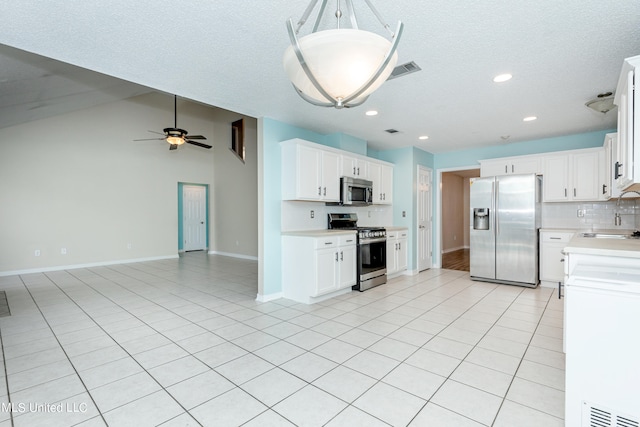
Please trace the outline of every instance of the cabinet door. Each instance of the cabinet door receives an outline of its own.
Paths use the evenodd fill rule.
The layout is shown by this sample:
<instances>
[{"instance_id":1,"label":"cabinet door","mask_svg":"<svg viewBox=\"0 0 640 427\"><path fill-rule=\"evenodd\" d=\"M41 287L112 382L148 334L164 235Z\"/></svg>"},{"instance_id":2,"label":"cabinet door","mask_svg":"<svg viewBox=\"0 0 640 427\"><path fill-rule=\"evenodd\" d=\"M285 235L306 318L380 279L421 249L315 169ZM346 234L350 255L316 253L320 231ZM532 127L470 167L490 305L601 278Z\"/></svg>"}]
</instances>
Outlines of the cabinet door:
<instances>
[{"instance_id":1,"label":"cabinet door","mask_svg":"<svg viewBox=\"0 0 640 427\"><path fill-rule=\"evenodd\" d=\"M541 246L541 252L540 265L541 263L540 279L545 281L558 282L564 282L564 255L562 251L566 244L548 243L543 243Z\"/></svg>"},{"instance_id":2,"label":"cabinet door","mask_svg":"<svg viewBox=\"0 0 640 427\"><path fill-rule=\"evenodd\" d=\"M481 177L486 177L504 175L508 174L508 167L507 162L503 159L499 160L490 160L481 162Z\"/></svg>"},{"instance_id":3,"label":"cabinet door","mask_svg":"<svg viewBox=\"0 0 640 427\"><path fill-rule=\"evenodd\" d=\"M393 167L385 165L381 165L381 185L382 197L381 204L392 204L393 198Z\"/></svg>"},{"instance_id":4,"label":"cabinet door","mask_svg":"<svg viewBox=\"0 0 640 427\"><path fill-rule=\"evenodd\" d=\"M627 75L623 85L618 90L620 97L620 101L618 107L618 146L616 162L614 164L614 177L617 187L622 190L633 183L633 167L632 163L633 159L633 114L634 110L633 105L634 93L633 89L634 79L634 71L630 70Z\"/></svg>"},{"instance_id":5,"label":"cabinet door","mask_svg":"<svg viewBox=\"0 0 640 427\"><path fill-rule=\"evenodd\" d=\"M356 284L356 264L357 250L355 244L350 246L344 246L339 248L339 255L340 264L338 285L338 289L352 286Z\"/></svg>"},{"instance_id":6,"label":"cabinet door","mask_svg":"<svg viewBox=\"0 0 640 427\"><path fill-rule=\"evenodd\" d=\"M316 200L322 199L321 166L322 159L320 150L304 146L297 146L296 184L297 192L297 199Z\"/></svg>"},{"instance_id":7,"label":"cabinet door","mask_svg":"<svg viewBox=\"0 0 640 427\"><path fill-rule=\"evenodd\" d=\"M331 152L322 152L322 200L327 201L340 201L340 157L338 154Z\"/></svg>"},{"instance_id":8,"label":"cabinet door","mask_svg":"<svg viewBox=\"0 0 640 427\"><path fill-rule=\"evenodd\" d=\"M396 253L397 255L397 270L400 271L407 269L408 260L407 257L408 253L407 248L407 239L398 239L398 248Z\"/></svg>"},{"instance_id":9,"label":"cabinet door","mask_svg":"<svg viewBox=\"0 0 640 427\"><path fill-rule=\"evenodd\" d=\"M544 157L543 199L546 202L561 201L565 201L569 200L569 155L560 155L556 156Z\"/></svg>"},{"instance_id":10,"label":"cabinet door","mask_svg":"<svg viewBox=\"0 0 640 427\"><path fill-rule=\"evenodd\" d=\"M601 167L600 159L601 159L599 151L590 151L590 152L575 154L571 155L572 161L572 182L570 198L576 201L597 201L599 198Z\"/></svg>"},{"instance_id":11,"label":"cabinet door","mask_svg":"<svg viewBox=\"0 0 640 427\"><path fill-rule=\"evenodd\" d=\"M373 203L378 204L382 203L382 192L383 192L381 184L382 174L382 165L378 163L369 162L369 178L372 182L373 196Z\"/></svg>"},{"instance_id":12,"label":"cabinet door","mask_svg":"<svg viewBox=\"0 0 640 427\"><path fill-rule=\"evenodd\" d=\"M338 255L338 251L334 248L330 249L322 250L317 250L315 255L316 257L316 286L312 296L318 296L336 290L336 280L338 261L337 262Z\"/></svg>"},{"instance_id":13,"label":"cabinet door","mask_svg":"<svg viewBox=\"0 0 640 427\"><path fill-rule=\"evenodd\" d=\"M388 235L386 246L387 274L395 273L398 269L397 264L397 257L396 253L397 243L397 239L394 237L390 239Z\"/></svg>"},{"instance_id":14,"label":"cabinet door","mask_svg":"<svg viewBox=\"0 0 640 427\"><path fill-rule=\"evenodd\" d=\"M512 160L510 169L512 174L522 174L533 173L540 174L539 159L535 158L528 158L524 159L516 159Z\"/></svg>"},{"instance_id":15,"label":"cabinet door","mask_svg":"<svg viewBox=\"0 0 640 427\"><path fill-rule=\"evenodd\" d=\"M357 172L357 164L358 162L356 158L351 156L345 155L341 155L341 176L354 177L358 177Z\"/></svg>"}]
</instances>

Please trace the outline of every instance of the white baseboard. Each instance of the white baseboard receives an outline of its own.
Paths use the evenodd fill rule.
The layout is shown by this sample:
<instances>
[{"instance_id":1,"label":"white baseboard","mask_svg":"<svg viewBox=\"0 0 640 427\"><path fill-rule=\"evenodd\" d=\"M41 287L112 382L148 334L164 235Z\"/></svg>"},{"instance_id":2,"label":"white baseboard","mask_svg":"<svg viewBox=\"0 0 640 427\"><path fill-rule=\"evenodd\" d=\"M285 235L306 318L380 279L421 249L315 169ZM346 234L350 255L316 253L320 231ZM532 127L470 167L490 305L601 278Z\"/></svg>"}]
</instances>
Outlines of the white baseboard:
<instances>
[{"instance_id":1,"label":"white baseboard","mask_svg":"<svg viewBox=\"0 0 640 427\"><path fill-rule=\"evenodd\" d=\"M261 302L267 302L282 298L283 296L282 292L278 293L277 293L265 295L261 294L257 294L256 299L256 301Z\"/></svg>"},{"instance_id":2,"label":"white baseboard","mask_svg":"<svg viewBox=\"0 0 640 427\"><path fill-rule=\"evenodd\" d=\"M208 254L213 255L218 255L231 257L250 260L254 260L257 261L259 257L240 254L232 253L210 250L212 251L208 251Z\"/></svg>"},{"instance_id":3,"label":"white baseboard","mask_svg":"<svg viewBox=\"0 0 640 427\"><path fill-rule=\"evenodd\" d=\"M464 246L460 246L458 247L452 248L445 250L442 251L443 254L455 251L464 249L468 249L470 247Z\"/></svg>"},{"instance_id":4,"label":"white baseboard","mask_svg":"<svg viewBox=\"0 0 640 427\"><path fill-rule=\"evenodd\" d=\"M5 271L0 272L0 276L7 276L57 271L105 266L119 264L125 264L159 260L174 259L179 257L177 254L175 255L141 258L133 259L117 260L80 264L59 266L45 267L21 270Z\"/></svg>"}]
</instances>

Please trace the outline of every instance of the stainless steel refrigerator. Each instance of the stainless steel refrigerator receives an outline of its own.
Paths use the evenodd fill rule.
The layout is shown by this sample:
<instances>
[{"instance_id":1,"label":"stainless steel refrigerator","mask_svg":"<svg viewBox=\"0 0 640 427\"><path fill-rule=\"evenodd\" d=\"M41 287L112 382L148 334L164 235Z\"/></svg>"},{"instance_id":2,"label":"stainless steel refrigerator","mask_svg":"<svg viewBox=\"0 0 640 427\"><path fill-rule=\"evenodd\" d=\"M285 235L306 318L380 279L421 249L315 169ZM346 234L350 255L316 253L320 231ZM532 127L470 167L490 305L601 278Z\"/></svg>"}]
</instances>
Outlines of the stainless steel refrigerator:
<instances>
[{"instance_id":1,"label":"stainless steel refrigerator","mask_svg":"<svg viewBox=\"0 0 640 427\"><path fill-rule=\"evenodd\" d=\"M539 245L541 178L533 174L474 178L470 179L470 275L472 280L486 281L532 287L536 287L539 282L538 265Z\"/></svg>"}]
</instances>

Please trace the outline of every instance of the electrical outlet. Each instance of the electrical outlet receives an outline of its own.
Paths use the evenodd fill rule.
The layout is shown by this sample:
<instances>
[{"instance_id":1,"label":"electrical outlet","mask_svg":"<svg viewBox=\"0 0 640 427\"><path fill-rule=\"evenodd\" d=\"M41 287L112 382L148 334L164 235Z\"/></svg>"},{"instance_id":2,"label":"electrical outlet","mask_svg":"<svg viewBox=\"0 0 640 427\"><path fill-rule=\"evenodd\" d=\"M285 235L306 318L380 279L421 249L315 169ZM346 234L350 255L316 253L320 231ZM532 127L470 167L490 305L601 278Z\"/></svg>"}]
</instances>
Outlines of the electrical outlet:
<instances>
[{"instance_id":1,"label":"electrical outlet","mask_svg":"<svg viewBox=\"0 0 640 427\"><path fill-rule=\"evenodd\" d=\"M132 244L131 243L127 243L127 249L130 249L128 250L132 249Z\"/></svg>"},{"instance_id":2,"label":"electrical outlet","mask_svg":"<svg viewBox=\"0 0 640 427\"><path fill-rule=\"evenodd\" d=\"M577 212L577 217L580 217L581 218L585 216L585 210L583 209L578 209Z\"/></svg>"},{"instance_id":3,"label":"electrical outlet","mask_svg":"<svg viewBox=\"0 0 640 427\"><path fill-rule=\"evenodd\" d=\"M310 218L313 219L315 215L314 210L311 210L310 213Z\"/></svg>"},{"instance_id":4,"label":"electrical outlet","mask_svg":"<svg viewBox=\"0 0 640 427\"><path fill-rule=\"evenodd\" d=\"M62 255L66 255L67 253L67 249L65 248L61 248L60 252Z\"/></svg>"},{"instance_id":5,"label":"electrical outlet","mask_svg":"<svg viewBox=\"0 0 640 427\"><path fill-rule=\"evenodd\" d=\"M38 249L34 251L34 256L39 257L41 255L41 251Z\"/></svg>"},{"instance_id":6,"label":"electrical outlet","mask_svg":"<svg viewBox=\"0 0 640 427\"><path fill-rule=\"evenodd\" d=\"M402 217L406 217L406 211L402 211Z\"/></svg>"}]
</instances>

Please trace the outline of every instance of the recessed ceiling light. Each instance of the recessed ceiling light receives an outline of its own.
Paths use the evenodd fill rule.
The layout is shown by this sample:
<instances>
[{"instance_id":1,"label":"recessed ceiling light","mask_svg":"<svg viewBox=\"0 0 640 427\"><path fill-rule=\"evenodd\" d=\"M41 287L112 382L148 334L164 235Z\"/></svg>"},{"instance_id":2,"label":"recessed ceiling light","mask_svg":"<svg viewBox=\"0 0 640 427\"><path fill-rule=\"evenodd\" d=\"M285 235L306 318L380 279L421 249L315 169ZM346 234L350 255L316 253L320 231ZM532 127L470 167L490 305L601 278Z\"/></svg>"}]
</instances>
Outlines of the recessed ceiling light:
<instances>
[{"instance_id":1,"label":"recessed ceiling light","mask_svg":"<svg viewBox=\"0 0 640 427\"><path fill-rule=\"evenodd\" d=\"M430 138L426 135L422 135L421 137L420 135L418 139L421 140L426 140Z\"/></svg>"},{"instance_id":2,"label":"recessed ceiling light","mask_svg":"<svg viewBox=\"0 0 640 427\"><path fill-rule=\"evenodd\" d=\"M505 82L511 79L513 75L506 73L505 74L501 74L494 77L493 80L494 82L498 83Z\"/></svg>"},{"instance_id":3,"label":"recessed ceiling light","mask_svg":"<svg viewBox=\"0 0 640 427\"><path fill-rule=\"evenodd\" d=\"M367 110L365 114L368 116L374 116L378 115L378 111L374 110L369 110L368 112Z\"/></svg>"},{"instance_id":4,"label":"recessed ceiling light","mask_svg":"<svg viewBox=\"0 0 640 427\"><path fill-rule=\"evenodd\" d=\"M536 120L538 118L535 116L529 116L524 118L523 117L523 121L527 122Z\"/></svg>"}]
</instances>

